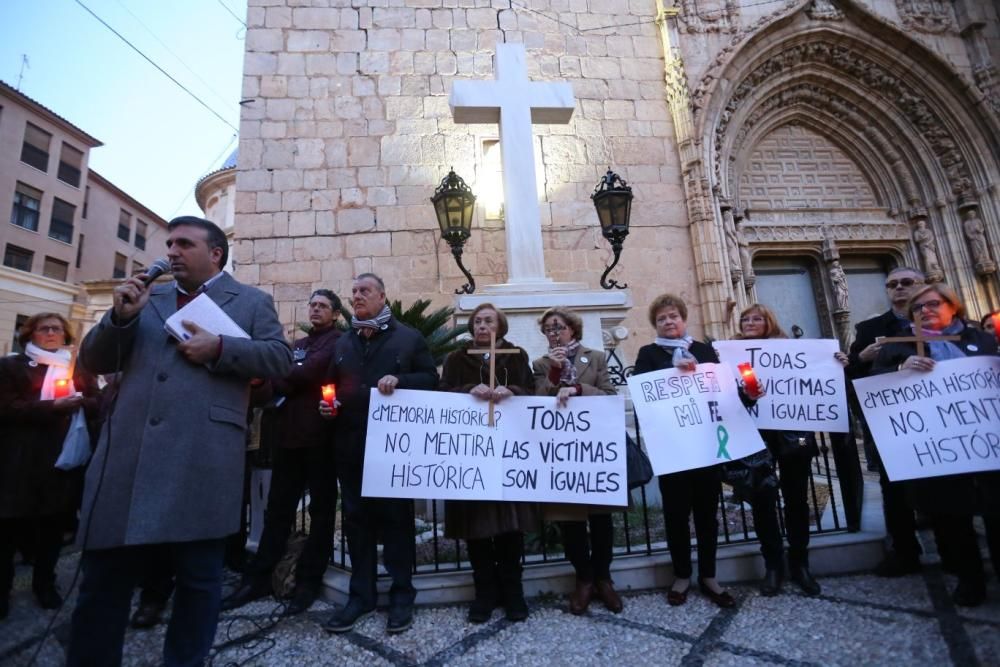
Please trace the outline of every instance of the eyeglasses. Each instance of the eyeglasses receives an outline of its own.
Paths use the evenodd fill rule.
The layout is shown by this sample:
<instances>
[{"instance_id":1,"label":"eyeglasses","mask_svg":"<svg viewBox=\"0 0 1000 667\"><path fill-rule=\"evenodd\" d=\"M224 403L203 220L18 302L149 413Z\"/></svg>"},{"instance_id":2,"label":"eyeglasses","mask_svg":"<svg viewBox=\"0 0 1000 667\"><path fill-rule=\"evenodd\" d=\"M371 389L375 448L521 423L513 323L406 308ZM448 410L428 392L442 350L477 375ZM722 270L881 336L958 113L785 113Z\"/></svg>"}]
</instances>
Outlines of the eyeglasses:
<instances>
[{"instance_id":1,"label":"eyeglasses","mask_svg":"<svg viewBox=\"0 0 1000 667\"><path fill-rule=\"evenodd\" d=\"M764 317L760 316L748 316L740 319L740 324L760 323L764 323L766 321Z\"/></svg>"},{"instance_id":2,"label":"eyeglasses","mask_svg":"<svg viewBox=\"0 0 1000 667\"><path fill-rule=\"evenodd\" d=\"M897 288L897 286L910 287L922 281L919 281L912 278L897 279L899 280L894 279L890 280L885 283L886 289L893 290Z\"/></svg>"},{"instance_id":3,"label":"eyeglasses","mask_svg":"<svg viewBox=\"0 0 1000 667\"><path fill-rule=\"evenodd\" d=\"M58 333L64 333L64 327L57 325L46 325L44 326L40 326L35 329L36 332L57 334Z\"/></svg>"},{"instance_id":4,"label":"eyeglasses","mask_svg":"<svg viewBox=\"0 0 1000 667\"><path fill-rule=\"evenodd\" d=\"M919 304L915 304L910 308L910 312L913 313L927 309L933 310L937 311L944 302L941 300L931 300Z\"/></svg>"},{"instance_id":5,"label":"eyeglasses","mask_svg":"<svg viewBox=\"0 0 1000 667\"><path fill-rule=\"evenodd\" d=\"M548 335L552 335L560 333L568 328L562 325L557 325L555 326L547 327L542 329L543 334Z\"/></svg>"}]
</instances>

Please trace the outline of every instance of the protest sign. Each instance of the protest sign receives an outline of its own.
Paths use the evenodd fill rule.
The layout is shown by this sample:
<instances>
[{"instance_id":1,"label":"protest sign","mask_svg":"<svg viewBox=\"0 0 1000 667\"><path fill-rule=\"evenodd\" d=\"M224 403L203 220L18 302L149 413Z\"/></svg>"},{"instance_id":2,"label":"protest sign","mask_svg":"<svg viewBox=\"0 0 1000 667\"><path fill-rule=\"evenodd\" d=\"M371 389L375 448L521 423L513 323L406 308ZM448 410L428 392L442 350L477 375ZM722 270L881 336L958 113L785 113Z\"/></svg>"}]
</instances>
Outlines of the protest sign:
<instances>
[{"instance_id":1,"label":"protest sign","mask_svg":"<svg viewBox=\"0 0 1000 667\"><path fill-rule=\"evenodd\" d=\"M1000 357L978 356L938 362L931 372L906 370L854 380L855 389L889 479L895 481L980 471L1000 470Z\"/></svg>"},{"instance_id":2,"label":"protest sign","mask_svg":"<svg viewBox=\"0 0 1000 667\"><path fill-rule=\"evenodd\" d=\"M735 371L738 364L746 362L750 363L765 394L749 411L758 428L776 430L842 432L849 432L845 376L843 367L833 356L840 349L834 339L754 339L712 342L721 360Z\"/></svg>"},{"instance_id":3,"label":"protest sign","mask_svg":"<svg viewBox=\"0 0 1000 667\"><path fill-rule=\"evenodd\" d=\"M510 397L495 406L495 426L488 426L490 405L467 394L397 389L390 397L372 390L368 421L362 494L369 497L555 502L626 506L627 500L624 405L622 396L572 397L566 407L557 407L555 397Z\"/></svg>"},{"instance_id":4,"label":"protest sign","mask_svg":"<svg viewBox=\"0 0 1000 667\"><path fill-rule=\"evenodd\" d=\"M764 444L755 425L741 402L731 370L723 364L699 363L694 372L683 372L676 369L659 370L629 377L628 383L654 473L658 475L707 466L741 458L762 449Z\"/></svg>"}]
</instances>

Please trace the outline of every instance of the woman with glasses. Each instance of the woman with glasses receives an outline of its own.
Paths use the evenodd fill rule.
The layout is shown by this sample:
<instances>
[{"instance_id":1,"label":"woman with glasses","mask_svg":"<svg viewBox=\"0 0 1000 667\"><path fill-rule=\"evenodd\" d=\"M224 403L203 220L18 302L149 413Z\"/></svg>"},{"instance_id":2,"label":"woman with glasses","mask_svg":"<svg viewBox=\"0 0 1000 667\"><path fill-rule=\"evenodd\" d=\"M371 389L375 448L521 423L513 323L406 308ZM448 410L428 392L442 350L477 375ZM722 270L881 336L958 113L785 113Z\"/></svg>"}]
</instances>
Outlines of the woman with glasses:
<instances>
[{"instance_id":1,"label":"woman with glasses","mask_svg":"<svg viewBox=\"0 0 1000 667\"><path fill-rule=\"evenodd\" d=\"M784 504L784 520L789 547L788 554L788 576L808 595L818 595L822 588L810 573L808 558L809 532L809 513L808 494L812 458L819 453L814 433L804 432L762 430L761 435L767 447L765 451L748 457L754 465L754 478L764 482L755 486L750 499L755 526L765 563L765 577L760 589L763 596L778 595L785 574L782 542L777 513L777 489L773 484L772 461L777 461L780 473L778 479ZM740 314L738 339L788 339L772 310L760 304L752 304ZM847 365L848 356L839 351L834 354L842 365Z\"/></svg>"},{"instance_id":2,"label":"woman with glasses","mask_svg":"<svg viewBox=\"0 0 1000 667\"><path fill-rule=\"evenodd\" d=\"M622 600L615 590L610 575L613 544L613 529L611 512L621 508L600 507L575 504L552 504L544 507L545 520L559 522L566 554L576 571L576 587L569 600L570 613L578 615L586 611L593 596L597 596L611 612L620 613L623 608ZM610 381L604 352L582 346L583 322L577 314L565 308L550 308L541 315L539 325L550 346L546 355L532 362L536 395L553 396L562 407L574 396L616 395L617 391Z\"/></svg>"},{"instance_id":3,"label":"woman with glasses","mask_svg":"<svg viewBox=\"0 0 1000 667\"><path fill-rule=\"evenodd\" d=\"M958 584L952 595L955 604L962 606L978 606L984 602L986 595L984 568L973 524L973 515L981 511L987 520L988 541L995 546L997 521L1000 510L1000 472L958 474L905 481L907 497L914 509L930 517L939 553L947 549L949 563L957 570ZM886 342L874 363L875 374L904 370L929 373L939 363L969 356L998 355L998 346L995 337L966 324L962 318L964 307L954 290L941 283L923 286L911 295L908 306L913 332L920 326L926 335L957 336L955 341L932 341L927 344L928 356L918 356L914 342ZM994 570L1000 565L994 561Z\"/></svg>"},{"instance_id":4,"label":"woman with glasses","mask_svg":"<svg viewBox=\"0 0 1000 667\"><path fill-rule=\"evenodd\" d=\"M473 623L484 623L489 620L495 607L503 604L507 620L524 621L529 613L522 587L522 559L524 551L524 532L537 530L540 524L538 505L533 503L490 501L445 501L445 537L466 540L476 596L469 609L468 620ZM444 364L440 388L444 391L470 394L480 401L500 403L513 395L534 395L534 384L527 352L504 339L508 330L507 318L503 312L488 302L478 306L469 316L468 329L473 338L448 355ZM492 338L496 340L495 371L495 389L490 387L490 354L469 350L489 350Z\"/></svg>"},{"instance_id":5,"label":"woman with glasses","mask_svg":"<svg viewBox=\"0 0 1000 667\"><path fill-rule=\"evenodd\" d=\"M82 467L67 471L55 467L76 412L83 408L91 418L96 415L98 389L93 379L78 371L70 378L71 353L66 347L74 342L67 320L57 313L41 313L28 318L18 333L18 343L25 348L25 352L0 358L0 619L7 616L14 573L15 541L26 544L34 557L32 589L40 607L55 610L63 601L56 587L55 572L64 532L72 530L82 488Z\"/></svg>"}]
</instances>

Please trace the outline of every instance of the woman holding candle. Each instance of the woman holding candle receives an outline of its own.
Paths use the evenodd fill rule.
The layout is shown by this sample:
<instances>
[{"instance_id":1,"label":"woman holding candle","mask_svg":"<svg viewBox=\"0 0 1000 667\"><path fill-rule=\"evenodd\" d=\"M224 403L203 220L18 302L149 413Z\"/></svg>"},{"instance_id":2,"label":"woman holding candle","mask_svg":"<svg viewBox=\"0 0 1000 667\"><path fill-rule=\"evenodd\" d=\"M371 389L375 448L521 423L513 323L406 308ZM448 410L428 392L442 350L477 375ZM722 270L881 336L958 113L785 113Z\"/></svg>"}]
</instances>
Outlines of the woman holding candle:
<instances>
[{"instance_id":1,"label":"woman holding candle","mask_svg":"<svg viewBox=\"0 0 1000 667\"><path fill-rule=\"evenodd\" d=\"M83 407L89 416L97 416L98 394L96 381L78 371L70 378L71 352L63 348L74 342L67 320L57 313L40 313L29 318L19 330L18 343L25 347L25 352L0 359L0 619L6 617L14 572L15 535L28 536L35 556L32 586L38 604L44 609L55 609L63 601L55 585L55 569L65 531L72 529L82 487L82 469L62 470L55 467L75 412Z\"/></svg>"},{"instance_id":2,"label":"woman holding candle","mask_svg":"<svg viewBox=\"0 0 1000 667\"><path fill-rule=\"evenodd\" d=\"M771 468L771 461L777 461L780 474L778 479L784 504L784 522L789 545L788 556L788 577L808 595L818 595L822 589L809 570L808 556L809 534L809 512L808 495L811 460L819 453L814 433L801 432L762 430L761 435L768 448L757 460L761 467ZM765 577L760 588L762 595L771 596L779 594L784 576L783 549L777 513L777 487L765 484L755 489L750 499L755 526L765 563ZM740 312L738 339L784 339L789 338L780 327L772 310L760 304L753 304ZM834 356L845 367L849 358L842 352L837 351ZM741 372L749 364L740 364Z\"/></svg>"},{"instance_id":3,"label":"woman holding candle","mask_svg":"<svg viewBox=\"0 0 1000 667\"><path fill-rule=\"evenodd\" d=\"M539 509L535 503L489 501L446 501L445 506L445 537L465 540L473 572L475 598L470 607L468 618L474 624L488 621L495 607L502 602L508 621L524 621L528 615L522 584L523 533L539 528ZM508 329L506 315L491 304L485 303L478 306L469 316L468 329L473 339L446 357L440 387L445 391L470 394L480 401L484 412L493 408L486 403L497 404L514 395L532 395L535 389L527 352L504 339ZM491 388L491 360L494 364L495 386ZM495 340L495 354L470 350L489 350Z\"/></svg>"},{"instance_id":4,"label":"woman holding candle","mask_svg":"<svg viewBox=\"0 0 1000 667\"><path fill-rule=\"evenodd\" d=\"M907 481L907 498L915 510L930 518L939 553L946 544L949 561L957 571L958 584L952 595L955 604L961 606L978 606L985 601L986 593L984 567L973 524L974 513L981 512L986 520L987 536L993 558L994 571L999 566L996 560L1000 509L1000 472L986 472L931 477ZM969 356L998 355L998 342L993 336L967 325L962 318L964 307L955 291L942 283L923 286L911 295L907 308L914 332L919 325L927 336L958 336L954 341L932 341L927 344L925 356L917 355L916 344L908 342L884 343L873 365L874 374L898 371L930 372L938 363Z\"/></svg>"},{"instance_id":5,"label":"woman holding candle","mask_svg":"<svg viewBox=\"0 0 1000 667\"><path fill-rule=\"evenodd\" d=\"M576 573L576 587L569 600L569 608L572 614L584 614L592 598L595 594L611 612L620 613L624 606L613 586L609 569L612 561L613 531L611 512L621 508L591 506L575 504L551 504L544 507L545 520L558 521L567 557L573 565ZM536 394L542 396L554 396L560 405L565 405L572 396L616 395L617 391L610 381L604 352L582 347L583 321L577 314L565 308L550 308L541 315L539 323L549 345L548 354L532 362Z\"/></svg>"},{"instance_id":6,"label":"woman holding candle","mask_svg":"<svg viewBox=\"0 0 1000 667\"><path fill-rule=\"evenodd\" d=\"M716 581L716 557L718 530L717 513L721 491L720 468L714 465L659 476L659 485L662 498L668 545L672 560L675 577L667 596L669 605L676 606L686 603L692 573L691 544L688 517L693 513L697 542L700 591L714 603L722 608L735 607L735 598ZM694 371L698 363L718 363L719 359L712 347L688 336L686 326L687 310L685 302L677 295L663 293L650 304L648 312L649 320L656 332L655 341L639 350L634 369L634 375L663 369L676 368L686 372ZM647 440L657 436L647 433Z\"/></svg>"}]
</instances>

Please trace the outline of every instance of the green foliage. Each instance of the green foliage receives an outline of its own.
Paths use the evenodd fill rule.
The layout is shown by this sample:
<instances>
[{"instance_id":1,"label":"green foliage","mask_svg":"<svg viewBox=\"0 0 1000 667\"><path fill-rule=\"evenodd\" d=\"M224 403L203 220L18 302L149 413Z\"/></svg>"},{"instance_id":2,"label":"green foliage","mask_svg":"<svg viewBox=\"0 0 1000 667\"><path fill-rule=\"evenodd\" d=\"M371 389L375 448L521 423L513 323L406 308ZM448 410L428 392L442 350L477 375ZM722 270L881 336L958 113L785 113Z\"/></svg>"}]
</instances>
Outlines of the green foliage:
<instances>
[{"instance_id":1,"label":"green foliage","mask_svg":"<svg viewBox=\"0 0 1000 667\"><path fill-rule=\"evenodd\" d=\"M398 299L393 301L388 305L394 317L399 321L419 331L424 337L429 347L436 364L441 365L448 353L458 348L460 344L456 338L466 331L466 327L456 327L451 325L454 309L446 306L427 313L427 309L431 305L431 301L426 299L417 299L404 312L402 304Z\"/></svg>"}]
</instances>

